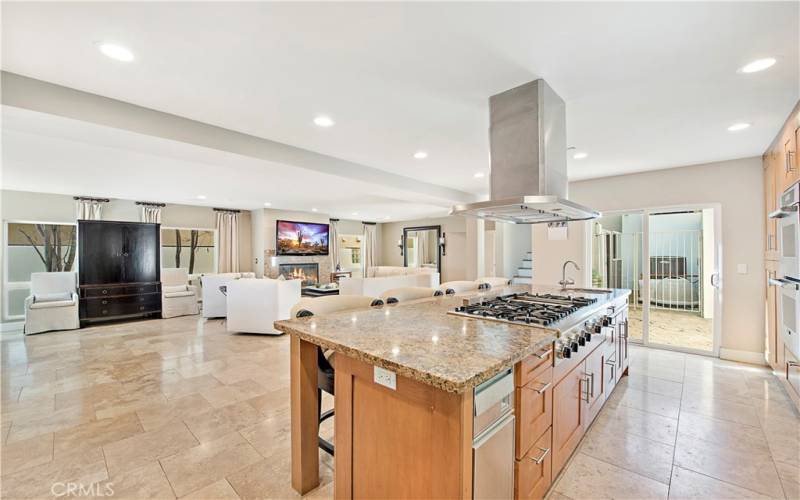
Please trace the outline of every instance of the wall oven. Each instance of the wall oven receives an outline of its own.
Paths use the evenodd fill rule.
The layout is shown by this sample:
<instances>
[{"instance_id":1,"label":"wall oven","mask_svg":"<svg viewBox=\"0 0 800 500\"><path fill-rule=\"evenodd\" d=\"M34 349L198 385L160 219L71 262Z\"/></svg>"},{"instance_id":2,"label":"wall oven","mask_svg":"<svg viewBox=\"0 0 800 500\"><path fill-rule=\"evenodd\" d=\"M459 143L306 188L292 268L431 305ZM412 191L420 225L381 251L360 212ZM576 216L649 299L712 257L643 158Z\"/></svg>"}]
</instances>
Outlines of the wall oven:
<instances>
[{"instance_id":1,"label":"wall oven","mask_svg":"<svg viewBox=\"0 0 800 500\"><path fill-rule=\"evenodd\" d=\"M779 287L778 313L781 337L791 352L796 355L800 354L800 304L800 209L800 184L794 184L781 195L779 201L780 208L770 214L770 218L777 219L779 227L778 234L780 252L778 277L770 280L768 284Z\"/></svg>"},{"instance_id":2,"label":"wall oven","mask_svg":"<svg viewBox=\"0 0 800 500\"><path fill-rule=\"evenodd\" d=\"M800 281L800 259L797 254L800 249L800 206L800 184L794 184L781 195L779 202L780 208L770 214L770 218L777 219L779 228L778 233L780 253L779 270L779 276L793 280Z\"/></svg>"}]
</instances>

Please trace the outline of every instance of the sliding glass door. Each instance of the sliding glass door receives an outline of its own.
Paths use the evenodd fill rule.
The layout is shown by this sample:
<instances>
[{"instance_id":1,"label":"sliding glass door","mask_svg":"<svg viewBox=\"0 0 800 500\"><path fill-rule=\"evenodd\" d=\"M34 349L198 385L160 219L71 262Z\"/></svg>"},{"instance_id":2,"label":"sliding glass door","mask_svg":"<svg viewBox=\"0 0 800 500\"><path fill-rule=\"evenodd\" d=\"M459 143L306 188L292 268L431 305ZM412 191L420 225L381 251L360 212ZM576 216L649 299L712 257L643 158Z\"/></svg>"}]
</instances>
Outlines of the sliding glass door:
<instances>
[{"instance_id":1,"label":"sliding glass door","mask_svg":"<svg viewBox=\"0 0 800 500\"><path fill-rule=\"evenodd\" d=\"M592 241L593 285L600 287L627 288L631 290L629 321L629 333L631 341L664 348L707 354L718 354L719 322L720 295L718 275L719 263L719 208L715 206L698 206L663 209L652 209L608 214L593 222Z\"/></svg>"}]
</instances>

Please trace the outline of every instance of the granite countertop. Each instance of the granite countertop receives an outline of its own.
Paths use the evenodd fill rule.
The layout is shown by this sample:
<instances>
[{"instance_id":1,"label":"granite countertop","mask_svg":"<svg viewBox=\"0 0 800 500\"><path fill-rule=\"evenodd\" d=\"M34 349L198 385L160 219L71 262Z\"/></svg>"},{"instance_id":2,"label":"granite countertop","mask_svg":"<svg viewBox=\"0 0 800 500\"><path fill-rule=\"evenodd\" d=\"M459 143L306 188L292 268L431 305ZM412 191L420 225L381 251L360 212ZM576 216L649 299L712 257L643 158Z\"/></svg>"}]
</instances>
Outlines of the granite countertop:
<instances>
[{"instance_id":1,"label":"granite countertop","mask_svg":"<svg viewBox=\"0 0 800 500\"><path fill-rule=\"evenodd\" d=\"M556 339L560 331L565 331L576 323L558 324L551 328L518 325L446 314L467 299L472 300L523 291L538 293L562 293L559 288L523 285L446 297L437 297L361 310L342 312L322 316L276 321L274 325L276 329L325 348L395 372L401 375L433 386L446 391L459 393L472 388L490 378L503 369L546 347ZM615 290L605 294L571 293L575 295L598 297L598 303L581 310L580 318L593 314L608 303L629 294L629 290Z\"/></svg>"}]
</instances>

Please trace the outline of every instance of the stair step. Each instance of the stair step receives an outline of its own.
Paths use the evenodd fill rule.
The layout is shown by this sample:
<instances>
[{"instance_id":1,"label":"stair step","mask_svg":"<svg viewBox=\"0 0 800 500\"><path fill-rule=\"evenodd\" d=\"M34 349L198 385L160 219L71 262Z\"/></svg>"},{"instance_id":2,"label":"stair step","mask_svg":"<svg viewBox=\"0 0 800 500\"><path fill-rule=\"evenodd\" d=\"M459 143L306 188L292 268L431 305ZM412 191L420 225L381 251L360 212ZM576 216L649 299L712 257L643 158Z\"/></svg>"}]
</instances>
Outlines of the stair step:
<instances>
[{"instance_id":1,"label":"stair step","mask_svg":"<svg viewBox=\"0 0 800 500\"><path fill-rule=\"evenodd\" d=\"M514 276L512 279L512 284L532 284L532 277L520 276Z\"/></svg>"},{"instance_id":2,"label":"stair step","mask_svg":"<svg viewBox=\"0 0 800 500\"><path fill-rule=\"evenodd\" d=\"M532 277L532 271L534 271L530 268L518 268L517 272L517 276L528 277Z\"/></svg>"},{"instance_id":3,"label":"stair step","mask_svg":"<svg viewBox=\"0 0 800 500\"><path fill-rule=\"evenodd\" d=\"M533 264L532 261L528 260L523 260L521 264L520 268L531 269Z\"/></svg>"}]
</instances>

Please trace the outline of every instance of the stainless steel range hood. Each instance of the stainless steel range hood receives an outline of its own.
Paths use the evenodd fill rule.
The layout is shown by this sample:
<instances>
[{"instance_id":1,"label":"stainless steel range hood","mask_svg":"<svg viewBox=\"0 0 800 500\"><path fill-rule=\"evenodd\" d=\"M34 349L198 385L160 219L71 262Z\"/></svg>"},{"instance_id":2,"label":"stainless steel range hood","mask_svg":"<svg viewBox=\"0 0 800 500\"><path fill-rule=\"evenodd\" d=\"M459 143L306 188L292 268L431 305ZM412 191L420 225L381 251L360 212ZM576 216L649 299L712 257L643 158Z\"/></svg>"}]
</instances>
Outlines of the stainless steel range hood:
<instances>
[{"instance_id":1,"label":"stainless steel range hood","mask_svg":"<svg viewBox=\"0 0 800 500\"><path fill-rule=\"evenodd\" d=\"M592 219L600 216L599 212L567 200L567 157L565 103L544 80L539 79L490 97L491 196L489 201L453 206L450 215L461 215L521 224L561 222Z\"/></svg>"}]
</instances>

